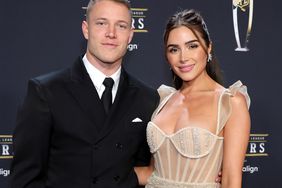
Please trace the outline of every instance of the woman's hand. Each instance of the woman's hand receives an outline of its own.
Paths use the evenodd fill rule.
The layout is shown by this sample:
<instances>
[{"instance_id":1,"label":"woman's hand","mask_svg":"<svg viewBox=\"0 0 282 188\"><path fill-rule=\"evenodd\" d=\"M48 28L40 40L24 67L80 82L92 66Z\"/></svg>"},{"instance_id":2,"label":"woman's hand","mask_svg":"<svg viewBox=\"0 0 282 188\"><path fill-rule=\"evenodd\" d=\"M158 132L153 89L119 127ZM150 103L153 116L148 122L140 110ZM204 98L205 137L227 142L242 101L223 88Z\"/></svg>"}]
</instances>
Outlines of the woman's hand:
<instances>
[{"instance_id":1,"label":"woman's hand","mask_svg":"<svg viewBox=\"0 0 282 188\"><path fill-rule=\"evenodd\" d=\"M152 158L149 166L139 167L134 167L135 173L137 174L139 185L146 185L149 177L150 177L153 171L153 160Z\"/></svg>"}]
</instances>

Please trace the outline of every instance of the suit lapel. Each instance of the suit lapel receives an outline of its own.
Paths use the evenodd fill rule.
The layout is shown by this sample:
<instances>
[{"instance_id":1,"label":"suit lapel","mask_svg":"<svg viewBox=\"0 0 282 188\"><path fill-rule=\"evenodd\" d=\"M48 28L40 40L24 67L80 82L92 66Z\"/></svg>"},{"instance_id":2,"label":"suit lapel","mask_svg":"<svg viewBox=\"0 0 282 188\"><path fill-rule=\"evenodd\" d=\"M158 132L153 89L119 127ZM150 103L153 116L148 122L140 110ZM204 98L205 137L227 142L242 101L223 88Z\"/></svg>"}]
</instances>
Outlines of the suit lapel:
<instances>
[{"instance_id":1,"label":"suit lapel","mask_svg":"<svg viewBox=\"0 0 282 188\"><path fill-rule=\"evenodd\" d=\"M68 85L68 88L71 93L78 103L83 112L84 112L89 120L94 124L102 125L104 123L105 113L101 102L97 92L83 64L80 57L79 61L77 60L71 70L71 81ZM93 128L94 126L96 130L95 132L97 133L97 127L95 126L93 124Z\"/></svg>"},{"instance_id":2,"label":"suit lapel","mask_svg":"<svg viewBox=\"0 0 282 188\"><path fill-rule=\"evenodd\" d=\"M130 107L133 106L132 101L131 99L135 97L138 90L138 88L133 86L130 82L128 75L124 69L123 68L121 73L120 80L120 81L116 97L114 102L107 117L106 118L105 122L97 140L95 141L97 142L99 141L109 134L113 128L119 124L119 122L123 117L126 113L130 112Z\"/></svg>"},{"instance_id":3,"label":"suit lapel","mask_svg":"<svg viewBox=\"0 0 282 188\"><path fill-rule=\"evenodd\" d=\"M116 97L114 102L107 117L106 116L103 106L96 90L80 58L80 59L76 61L71 70L71 81L67 85L67 87L70 92L79 105L83 112L93 125L89 131L95 129L94 133L93 138L94 143L98 142L110 133L114 127L118 125L120 121L126 113L130 112L129 108L133 106L131 99L135 97L138 90L138 88L131 84L130 80L126 71L122 68L119 85ZM98 132L97 126L102 126L101 130Z\"/></svg>"}]
</instances>

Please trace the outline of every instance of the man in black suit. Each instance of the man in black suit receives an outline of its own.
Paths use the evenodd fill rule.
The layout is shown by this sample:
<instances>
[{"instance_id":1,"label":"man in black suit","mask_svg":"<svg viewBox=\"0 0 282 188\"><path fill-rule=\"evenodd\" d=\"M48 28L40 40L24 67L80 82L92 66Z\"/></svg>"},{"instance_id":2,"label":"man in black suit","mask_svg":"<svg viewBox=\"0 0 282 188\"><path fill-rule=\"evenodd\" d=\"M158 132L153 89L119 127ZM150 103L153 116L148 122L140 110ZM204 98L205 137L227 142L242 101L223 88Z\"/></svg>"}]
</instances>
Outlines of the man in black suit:
<instances>
[{"instance_id":1,"label":"man in black suit","mask_svg":"<svg viewBox=\"0 0 282 188\"><path fill-rule=\"evenodd\" d=\"M159 101L159 97L156 91L148 87L127 73L122 66L122 60L133 35L131 24L130 6L126 0L90 0L87 10L86 19L82 24L82 29L84 36L88 41L86 55L78 58L70 68L55 72L35 78L29 81L27 94L23 104L18 113L16 126L14 134L14 157L11 168L11 188L18 188L116 188L133 188L138 186L138 181L133 166L146 166L150 161L150 155L146 140L146 125Z\"/></svg>"}]
</instances>

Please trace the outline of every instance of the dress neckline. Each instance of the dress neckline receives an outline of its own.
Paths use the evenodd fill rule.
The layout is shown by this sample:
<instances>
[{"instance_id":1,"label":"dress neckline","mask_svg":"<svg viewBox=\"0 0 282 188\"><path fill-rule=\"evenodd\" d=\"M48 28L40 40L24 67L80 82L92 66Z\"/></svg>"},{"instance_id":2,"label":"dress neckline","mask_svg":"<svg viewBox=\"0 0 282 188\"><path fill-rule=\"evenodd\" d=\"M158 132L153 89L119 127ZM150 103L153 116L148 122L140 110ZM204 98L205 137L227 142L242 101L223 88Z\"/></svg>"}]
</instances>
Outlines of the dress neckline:
<instances>
[{"instance_id":1,"label":"dress neckline","mask_svg":"<svg viewBox=\"0 0 282 188\"><path fill-rule=\"evenodd\" d=\"M204 128L193 126L189 126L181 128L176 131L172 133L167 133L160 128L157 124L152 121L149 121L148 124L151 125L161 132L162 135L168 138L169 138L173 137L181 132L182 132L189 129L198 129L206 132L213 136L218 138L220 139L224 139L224 137L219 136L215 134L209 130Z\"/></svg>"},{"instance_id":2,"label":"dress neckline","mask_svg":"<svg viewBox=\"0 0 282 188\"><path fill-rule=\"evenodd\" d=\"M194 126L190 126L184 127L179 129L173 133L169 133L169 134L162 130L157 124L153 122L153 119L150 120L148 124L152 124L166 137L172 137L178 133L186 129L191 128L195 128L202 129L205 131L206 131L220 139L224 139L224 137L223 136L219 136L217 135L219 132L219 114L221 109L218 109L217 115L216 132L217 133L214 133L207 129L199 127ZM164 98L159 106L156 110L153 117L158 115L160 111L161 111L168 101L175 93L179 92L179 90L174 90L168 95ZM229 91L229 89L224 88L221 90L215 90L212 92L221 92L217 105L220 107L220 103L223 95L226 91Z\"/></svg>"}]
</instances>

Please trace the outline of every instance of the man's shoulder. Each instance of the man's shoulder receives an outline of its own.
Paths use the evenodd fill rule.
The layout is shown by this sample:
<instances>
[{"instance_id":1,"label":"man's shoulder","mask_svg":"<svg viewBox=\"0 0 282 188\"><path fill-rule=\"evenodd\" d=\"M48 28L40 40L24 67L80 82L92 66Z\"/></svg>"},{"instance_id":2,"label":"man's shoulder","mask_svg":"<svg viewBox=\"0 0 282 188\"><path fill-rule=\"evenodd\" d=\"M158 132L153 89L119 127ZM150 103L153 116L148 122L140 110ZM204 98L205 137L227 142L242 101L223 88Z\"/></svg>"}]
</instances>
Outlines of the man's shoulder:
<instances>
[{"instance_id":1,"label":"man's shoulder","mask_svg":"<svg viewBox=\"0 0 282 188\"><path fill-rule=\"evenodd\" d=\"M154 93L155 93L158 91L141 80L135 77L130 74L128 74L129 81L129 85L132 87L136 87L140 89L145 92Z\"/></svg>"},{"instance_id":2,"label":"man's shoulder","mask_svg":"<svg viewBox=\"0 0 282 188\"><path fill-rule=\"evenodd\" d=\"M69 76L70 72L70 68L65 68L63 69L57 70L44 74L41 75L33 78L31 80L38 82L44 85L53 83L65 81Z\"/></svg>"},{"instance_id":3,"label":"man's shoulder","mask_svg":"<svg viewBox=\"0 0 282 188\"><path fill-rule=\"evenodd\" d=\"M157 90L150 86L134 76L128 75L129 79L129 86L132 87L137 88L138 94L135 98L137 100L145 106L147 107L149 106L152 110L156 108L159 102L160 98L158 93Z\"/></svg>"},{"instance_id":4,"label":"man's shoulder","mask_svg":"<svg viewBox=\"0 0 282 188\"><path fill-rule=\"evenodd\" d=\"M32 80L39 83L43 85L47 85L55 83L60 83L64 82L64 83L71 80L71 76L73 73L75 68L76 70L78 65L80 62L78 58L73 64L67 67L52 71L51 72L40 75L31 79Z\"/></svg>"},{"instance_id":5,"label":"man's shoulder","mask_svg":"<svg viewBox=\"0 0 282 188\"><path fill-rule=\"evenodd\" d=\"M159 101L159 95L157 91L157 90L145 83L139 79L129 74L128 73L129 86L132 87L138 88L139 96L143 96L141 97L147 100L150 99L153 99L153 101ZM140 97L139 99L141 99Z\"/></svg>"}]
</instances>

